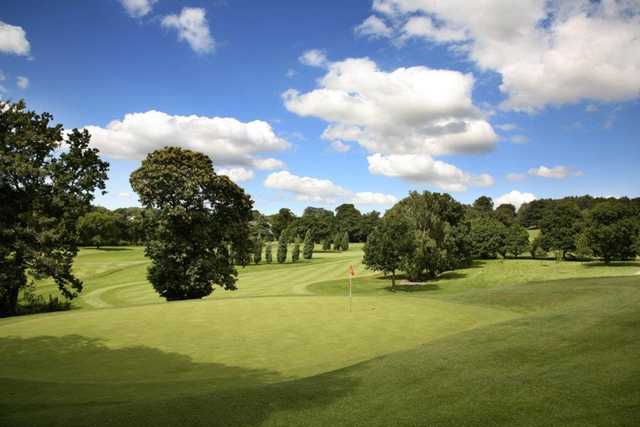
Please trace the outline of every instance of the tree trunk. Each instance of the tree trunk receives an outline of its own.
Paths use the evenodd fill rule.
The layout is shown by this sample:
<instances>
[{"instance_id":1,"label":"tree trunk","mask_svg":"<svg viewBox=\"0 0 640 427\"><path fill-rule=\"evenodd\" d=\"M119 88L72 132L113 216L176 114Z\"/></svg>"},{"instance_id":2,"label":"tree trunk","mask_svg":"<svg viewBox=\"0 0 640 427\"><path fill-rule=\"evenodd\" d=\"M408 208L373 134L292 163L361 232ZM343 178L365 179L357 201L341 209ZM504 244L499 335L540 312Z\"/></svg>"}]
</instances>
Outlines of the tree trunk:
<instances>
[{"instance_id":1,"label":"tree trunk","mask_svg":"<svg viewBox=\"0 0 640 427\"><path fill-rule=\"evenodd\" d=\"M18 300L20 289L26 285L26 281L25 270L23 264L23 258L21 254L16 254L15 258L16 259L7 263L2 266L3 271L3 275L6 281L0 285L4 290L4 294L2 299L0 299L0 317L4 317L16 314Z\"/></svg>"},{"instance_id":2,"label":"tree trunk","mask_svg":"<svg viewBox=\"0 0 640 427\"><path fill-rule=\"evenodd\" d=\"M393 270L392 273L392 291L395 292L395 270Z\"/></svg>"}]
</instances>

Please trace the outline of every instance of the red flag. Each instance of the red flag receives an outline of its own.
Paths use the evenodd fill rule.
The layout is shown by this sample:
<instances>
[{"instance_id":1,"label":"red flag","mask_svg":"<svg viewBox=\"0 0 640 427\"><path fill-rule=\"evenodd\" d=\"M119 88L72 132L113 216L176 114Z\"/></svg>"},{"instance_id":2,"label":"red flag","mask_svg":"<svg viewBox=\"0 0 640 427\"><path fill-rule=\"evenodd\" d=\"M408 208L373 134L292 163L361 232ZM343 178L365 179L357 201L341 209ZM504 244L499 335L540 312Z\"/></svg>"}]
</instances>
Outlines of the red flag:
<instances>
[{"instance_id":1,"label":"red flag","mask_svg":"<svg viewBox=\"0 0 640 427\"><path fill-rule=\"evenodd\" d=\"M348 275L353 277L354 275L355 277L355 271L352 264L350 264L348 271Z\"/></svg>"}]
</instances>

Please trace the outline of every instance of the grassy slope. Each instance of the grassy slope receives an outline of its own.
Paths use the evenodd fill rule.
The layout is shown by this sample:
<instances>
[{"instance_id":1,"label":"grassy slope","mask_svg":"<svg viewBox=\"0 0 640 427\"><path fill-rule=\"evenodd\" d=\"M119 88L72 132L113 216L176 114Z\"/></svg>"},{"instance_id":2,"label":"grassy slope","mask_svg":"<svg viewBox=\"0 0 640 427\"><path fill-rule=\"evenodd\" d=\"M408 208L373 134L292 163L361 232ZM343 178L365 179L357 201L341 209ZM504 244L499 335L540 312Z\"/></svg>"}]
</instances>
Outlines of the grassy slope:
<instances>
[{"instance_id":1,"label":"grassy slope","mask_svg":"<svg viewBox=\"0 0 640 427\"><path fill-rule=\"evenodd\" d=\"M360 259L359 247L344 254L318 254L311 264L252 266L241 271L240 291L231 293L216 292L209 300L161 304L144 280L144 261L139 250L106 252L83 251L76 268L95 297L88 302L121 307L96 309L84 299L83 310L2 320L0 324L0 389L11 391L0 395L0 425L260 425L524 424L633 425L640 419L640 365L636 354L640 354L640 276L632 275L640 266L633 264L615 267L522 260L479 262L474 268L457 271L428 286L391 293L387 291L388 281L371 276L356 279L353 312L346 311L345 281L325 280L344 276L345 266ZM626 275L626 277L551 280L555 278Z\"/></svg>"}]
</instances>

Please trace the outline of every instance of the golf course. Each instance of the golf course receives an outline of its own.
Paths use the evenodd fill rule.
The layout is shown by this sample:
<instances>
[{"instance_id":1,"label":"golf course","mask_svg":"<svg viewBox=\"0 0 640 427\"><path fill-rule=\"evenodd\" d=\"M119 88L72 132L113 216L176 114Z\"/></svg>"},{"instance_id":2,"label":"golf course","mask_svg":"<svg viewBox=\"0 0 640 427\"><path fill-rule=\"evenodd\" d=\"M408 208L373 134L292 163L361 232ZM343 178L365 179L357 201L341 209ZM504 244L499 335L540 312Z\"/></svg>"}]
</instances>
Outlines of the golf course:
<instances>
[{"instance_id":1,"label":"golf course","mask_svg":"<svg viewBox=\"0 0 640 427\"><path fill-rule=\"evenodd\" d=\"M296 263L250 265L239 269L238 291L218 290L202 300L165 302L146 281L147 260L141 247L82 248L74 263L74 272L85 284L71 311L0 319L0 426L250 425L636 425L640 417L640 263L560 262L550 259L518 259L475 261L470 267L444 273L437 280L415 285L400 280L392 293L389 279L362 266L362 244L352 244L346 252L316 251L312 259ZM53 282L41 281L36 291L44 295L55 292ZM354 266L353 297L349 303L347 269Z\"/></svg>"}]
</instances>

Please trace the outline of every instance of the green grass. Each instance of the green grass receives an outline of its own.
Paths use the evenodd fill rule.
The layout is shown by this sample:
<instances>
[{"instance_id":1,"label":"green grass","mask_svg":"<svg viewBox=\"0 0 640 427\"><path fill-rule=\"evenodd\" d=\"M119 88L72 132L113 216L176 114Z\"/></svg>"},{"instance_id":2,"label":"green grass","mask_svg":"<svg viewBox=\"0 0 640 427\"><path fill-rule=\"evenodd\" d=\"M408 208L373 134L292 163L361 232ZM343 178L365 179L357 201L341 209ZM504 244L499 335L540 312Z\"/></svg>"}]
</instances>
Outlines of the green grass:
<instances>
[{"instance_id":1,"label":"green grass","mask_svg":"<svg viewBox=\"0 0 640 427\"><path fill-rule=\"evenodd\" d=\"M638 425L640 415L640 263L604 264L529 260L481 261L423 286L406 286L390 293L389 281L361 267L361 246L353 245L347 253L315 253L313 260L295 264L250 266L240 270L239 291L219 291L204 300L166 303L156 295L145 279L146 261L140 248L117 250L82 249L74 268L87 285L73 311L0 319L0 424L4 426L255 425ZM351 312L346 294L346 269L352 262L357 271ZM52 285L42 282L38 292L49 293Z\"/></svg>"}]
</instances>

